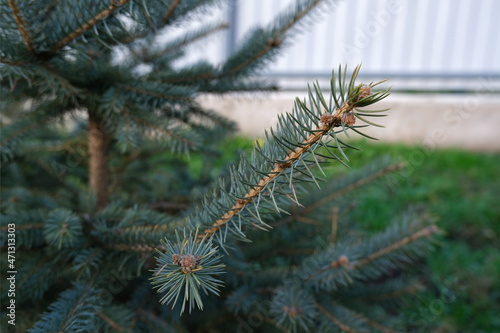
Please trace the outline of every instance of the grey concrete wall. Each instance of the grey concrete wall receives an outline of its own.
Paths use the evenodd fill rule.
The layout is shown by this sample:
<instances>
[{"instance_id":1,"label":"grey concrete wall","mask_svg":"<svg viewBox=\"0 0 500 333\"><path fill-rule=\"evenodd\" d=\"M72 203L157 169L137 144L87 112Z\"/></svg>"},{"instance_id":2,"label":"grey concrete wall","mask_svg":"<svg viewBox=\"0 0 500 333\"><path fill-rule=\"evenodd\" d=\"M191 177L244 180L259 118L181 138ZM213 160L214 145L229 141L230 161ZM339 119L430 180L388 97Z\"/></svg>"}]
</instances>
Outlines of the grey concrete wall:
<instances>
[{"instance_id":1,"label":"grey concrete wall","mask_svg":"<svg viewBox=\"0 0 500 333\"><path fill-rule=\"evenodd\" d=\"M405 94L393 93L385 100L371 107L374 109L391 108L386 118L370 118L386 127L380 128L371 126L365 132L380 139L384 142L402 142L412 144L420 144L432 149L444 147L458 147L470 150L489 151L500 152L500 96L491 94L455 94L451 95L431 94ZM306 92L282 92L244 95L218 96L209 95L200 97L200 101L204 107L212 109L237 122L242 134L257 137L263 136L264 130L276 124L278 113L288 112L292 110L295 96L302 98L306 96Z\"/></svg>"}]
</instances>

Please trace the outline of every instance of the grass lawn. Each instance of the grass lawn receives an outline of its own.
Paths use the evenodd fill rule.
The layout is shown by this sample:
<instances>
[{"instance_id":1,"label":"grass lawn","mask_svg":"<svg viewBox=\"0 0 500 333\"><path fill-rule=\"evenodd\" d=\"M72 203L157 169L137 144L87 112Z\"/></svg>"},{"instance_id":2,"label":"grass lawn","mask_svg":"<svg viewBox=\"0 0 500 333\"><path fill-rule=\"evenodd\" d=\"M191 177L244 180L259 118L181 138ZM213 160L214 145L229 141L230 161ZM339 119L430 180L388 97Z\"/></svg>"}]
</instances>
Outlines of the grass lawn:
<instances>
[{"instance_id":1,"label":"grass lawn","mask_svg":"<svg viewBox=\"0 0 500 333\"><path fill-rule=\"evenodd\" d=\"M479 332L500 332L500 246L500 154L473 153L454 149L428 151L418 147L362 142L357 145L363 148L364 152L351 152L350 156L352 168L360 167L374 158L383 154L388 154L396 160L405 162L408 166L405 172L395 175L395 182L384 187L370 187L359 193L359 219L367 222L369 228L379 228L394 215L410 206L422 207L431 215L438 219L437 225L446 232L441 246L427 259L428 271L425 276L439 288L419 308L419 312L409 317L423 325L437 323L442 327L442 331Z\"/></svg>"},{"instance_id":2,"label":"grass lawn","mask_svg":"<svg viewBox=\"0 0 500 333\"><path fill-rule=\"evenodd\" d=\"M362 141L355 144L364 151L349 151L350 167L359 168L382 155L389 155L396 161L402 161L407 164L407 168L380 182L378 186L367 186L357 193L356 219L365 223L366 228L374 231L383 228L393 217L410 208L421 209L436 219L439 227L445 231L440 247L426 260L427 264L415 268L431 289L418 303L417 310L408 314L409 321L423 332L429 332L430 327L439 327L439 332L500 332L500 242L500 154L475 153L452 149L431 151L422 148ZM252 141L243 137L224 142L222 155L215 163L214 172L219 172L224 162L238 157L238 152L252 147ZM194 155L190 164L195 175L201 167L202 161ZM344 166L328 167L328 173L349 172Z\"/></svg>"}]
</instances>

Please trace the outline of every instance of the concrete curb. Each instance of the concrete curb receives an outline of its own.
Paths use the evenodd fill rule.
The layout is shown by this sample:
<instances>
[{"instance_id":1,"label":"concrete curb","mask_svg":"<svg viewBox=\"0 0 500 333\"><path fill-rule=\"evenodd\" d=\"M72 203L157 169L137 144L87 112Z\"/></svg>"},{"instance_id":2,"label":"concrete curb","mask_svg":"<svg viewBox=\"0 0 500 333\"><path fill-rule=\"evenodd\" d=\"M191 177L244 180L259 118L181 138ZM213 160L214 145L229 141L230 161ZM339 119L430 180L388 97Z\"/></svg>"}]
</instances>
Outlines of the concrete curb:
<instances>
[{"instance_id":1,"label":"concrete curb","mask_svg":"<svg viewBox=\"0 0 500 333\"><path fill-rule=\"evenodd\" d=\"M390 108L387 117L371 118L376 122L385 126L385 128L369 127L363 132L376 137L385 142L399 142L411 144L423 145L429 149L449 147L455 147L470 150L500 152L500 96L489 94L409 94L393 93L385 100L380 102L371 109L381 109ZM206 108L214 110L238 123L241 134L253 137L262 137L265 129L276 124L278 114L291 111L293 107L293 102L296 96L302 98L306 97L306 92L283 92L279 93L262 93L224 96L204 95L199 98L200 103Z\"/></svg>"}]
</instances>

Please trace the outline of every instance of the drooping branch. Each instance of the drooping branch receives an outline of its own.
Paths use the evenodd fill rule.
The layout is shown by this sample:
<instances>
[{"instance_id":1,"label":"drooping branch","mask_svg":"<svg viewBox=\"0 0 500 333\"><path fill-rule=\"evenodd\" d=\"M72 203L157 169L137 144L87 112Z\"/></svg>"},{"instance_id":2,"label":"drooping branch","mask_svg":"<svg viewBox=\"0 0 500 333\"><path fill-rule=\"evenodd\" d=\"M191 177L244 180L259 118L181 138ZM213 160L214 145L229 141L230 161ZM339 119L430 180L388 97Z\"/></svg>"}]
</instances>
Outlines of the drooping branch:
<instances>
[{"instance_id":1,"label":"drooping branch","mask_svg":"<svg viewBox=\"0 0 500 333\"><path fill-rule=\"evenodd\" d=\"M9 7L11 8L19 31L23 39L27 49L31 52L35 51L34 50L34 47L32 39L30 34L27 28L27 25L24 19L21 15L19 7L17 5L14 0L8 0Z\"/></svg>"},{"instance_id":2,"label":"drooping branch","mask_svg":"<svg viewBox=\"0 0 500 333\"><path fill-rule=\"evenodd\" d=\"M122 6L131 0L121 0L117 1L113 0L110 0L110 4L107 9L102 11L86 22L83 25L76 29L67 36L55 44L50 51L53 53L59 50L72 41L81 35L86 31L90 29L96 25L105 18L116 11Z\"/></svg>"}]
</instances>

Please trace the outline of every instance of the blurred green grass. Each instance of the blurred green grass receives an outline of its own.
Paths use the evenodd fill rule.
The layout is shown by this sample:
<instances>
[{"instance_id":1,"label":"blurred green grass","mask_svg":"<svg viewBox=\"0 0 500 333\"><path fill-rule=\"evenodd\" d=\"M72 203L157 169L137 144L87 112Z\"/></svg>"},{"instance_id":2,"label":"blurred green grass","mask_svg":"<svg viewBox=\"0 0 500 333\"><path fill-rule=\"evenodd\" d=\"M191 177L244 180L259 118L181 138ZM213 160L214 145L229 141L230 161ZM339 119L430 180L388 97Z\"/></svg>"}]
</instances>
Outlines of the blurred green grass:
<instances>
[{"instance_id":1,"label":"blurred green grass","mask_svg":"<svg viewBox=\"0 0 500 333\"><path fill-rule=\"evenodd\" d=\"M414 268L434 290L419 303L417 311L407 315L423 333L430 327L441 327L443 332L500 332L500 241L500 154L470 152L456 149L429 150L423 147L357 141L355 145L364 151L348 150L349 164L353 169L360 168L381 156L388 155L397 162L404 162L407 167L373 186L367 186L356 192L357 208L354 212L356 220L361 221L366 229L373 231L381 229L397 215L410 208L422 209L437 220L438 226L446 232L441 244L422 266ZM230 161L237 161L241 152L247 151L253 147L253 140L237 136L226 141L220 147L220 153L208 163L205 157L194 154L188 164L191 175L201 175L208 165L212 176L222 173L225 164ZM348 172L346 168L335 163L325 169L329 178Z\"/></svg>"},{"instance_id":2,"label":"blurred green grass","mask_svg":"<svg viewBox=\"0 0 500 333\"><path fill-rule=\"evenodd\" d=\"M429 304L423 304L414 318L425 319L430 326L434 325L441 326L445 332L500 332L500 246L500 154L471 152L458 149L429 150L424 147L376 143L360 142L356 145L363 148L362 152L350 151L351 168L357 168L384 154L407 164L406 170L400 175L395 175L392 183L381 186L372 186L358 192L357 196L359 203L358 209L359 219L367 222L367 227L375 229L381 228L393 216L411 206L423 207L429 214L437 219L437 224L446 234L441 245L427 260L426 278L441 290L445 289L454 296L444 302L439 292L431 298ZM426 311L432 316L425 316Z\"/></svg>"}]
</instances>

